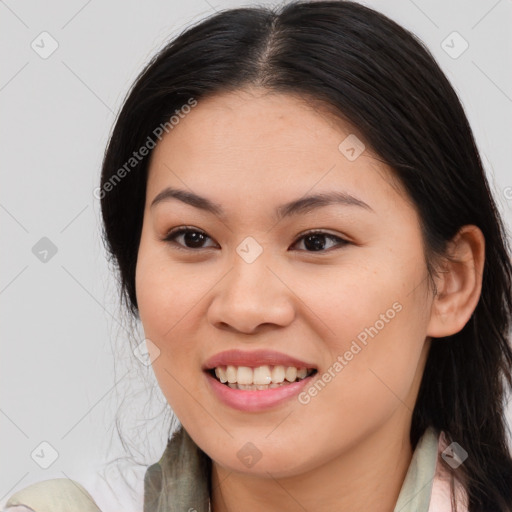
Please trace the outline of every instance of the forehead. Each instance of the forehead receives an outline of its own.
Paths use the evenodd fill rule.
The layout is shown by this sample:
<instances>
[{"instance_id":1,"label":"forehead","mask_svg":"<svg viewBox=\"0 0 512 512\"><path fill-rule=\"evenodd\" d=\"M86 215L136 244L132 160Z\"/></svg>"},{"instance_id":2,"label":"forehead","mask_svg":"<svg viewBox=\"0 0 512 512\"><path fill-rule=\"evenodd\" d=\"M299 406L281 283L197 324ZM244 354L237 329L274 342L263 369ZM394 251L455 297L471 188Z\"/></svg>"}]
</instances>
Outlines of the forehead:
<instances>
[{"instance_id":1,"label":"forehead","mask_svg":"<svg viewBox=\"0 0 512 512\"><path fill-rule=\"evenodd\" d=\"M358 158L347 158L347 145L353 145L358 153L364 143L357 130L330 113L320 104L296 95L271 92L259 89L248 89L215 95L201 100L165 135L153 151L150 163L147 188L149 197L154 197L163 187L176 185L206 196L236 200L258 198L273 202L304 195L309 191L335 189L350 193L390 196L398 194L392 170L376 160L370 148L365 148Z\"/></svg>"},{"instance_id":2,"label":"forehead","mask_svg":"<svg viewBox=\"0 0 512 512\"><path fill-rule=\"evenodd\" d=\"M274 152L287 152L289 157L293 156L290 151L301 154L310 153L313 146L318 149L314 153L327 152L338 154L338 143L356 130L338 117L331 114L323 103L295 94L279 93L258 88L249 88L220 94L200 99L197 104L188 114L180 116L180 120L163 139L173 139L174 144L184 144L186 148L194 149L195 156L200 148L202 153L215 151L220 153L229 150L256 153L268 149Z\"/></svg>"}]
</instances>

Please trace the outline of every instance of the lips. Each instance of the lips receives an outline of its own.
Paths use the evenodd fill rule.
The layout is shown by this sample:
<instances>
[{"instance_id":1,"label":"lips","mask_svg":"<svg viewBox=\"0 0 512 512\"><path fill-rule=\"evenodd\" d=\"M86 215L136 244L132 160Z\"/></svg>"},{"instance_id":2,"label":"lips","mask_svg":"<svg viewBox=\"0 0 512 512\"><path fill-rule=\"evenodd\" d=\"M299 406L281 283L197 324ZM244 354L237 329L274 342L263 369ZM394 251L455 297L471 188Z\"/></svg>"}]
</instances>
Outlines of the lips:
<instances>
[{"instance_id":1,"label":"lips","mask_svg":"<svg viewBox=\"0 0 512 512\"><path fill-rule=\"evenodd\" d=\"M317 370L317 368L313 363L301 360L291 356L274 351L262 350L250 351L252 352L237 350L229 350L217 354L208 359L204 364L202 370L209 371L219 366L244 366L254 368L265 365L272 366L280 366L312 369Z\"/></svg>"},{"instance_id":2,"label":"lips","mask_svg":"<svg viewBox=\"0 0 512 512\"><path fill-rule=\"evenodd\" d=\"M246 413L259 413L279 407L283 407L291 402L307 385L311 384L314 375L310 375L304 379L282 385L278 385L278 387L260 390L238 389L234 389L222 383L209 373L211 372L205 369L204 373L207 385L220 404Z\"/></svg>"},{"instance_id":3,"label":"lips","mask_svg":"<svg viewBox=\"0 0 512 512\"><path fill-rule=\"evenodd\" d=\"M218 400L229 407L246 412L259 412L283 405L299 393L314 377L318 369L315 364L279 352L266 350L247 351L237 350L229 350L217 354L209 358L202 366L209 387ZM227 372L222 376L222 372L237 370L237 379L245 380L249 373L255 372L268 371L269 367L285 369L296 374L290 376L291 382L286 381L262 385L248 385L223 382L215 374L221 369L220 377L228 378ZM299 379L297 369L308 372ZM282 376L276 380L283 380ZM242 376L238 375L242 370ZM233 376L229 379L233 381Z\"/></svg>"}]
</instances>

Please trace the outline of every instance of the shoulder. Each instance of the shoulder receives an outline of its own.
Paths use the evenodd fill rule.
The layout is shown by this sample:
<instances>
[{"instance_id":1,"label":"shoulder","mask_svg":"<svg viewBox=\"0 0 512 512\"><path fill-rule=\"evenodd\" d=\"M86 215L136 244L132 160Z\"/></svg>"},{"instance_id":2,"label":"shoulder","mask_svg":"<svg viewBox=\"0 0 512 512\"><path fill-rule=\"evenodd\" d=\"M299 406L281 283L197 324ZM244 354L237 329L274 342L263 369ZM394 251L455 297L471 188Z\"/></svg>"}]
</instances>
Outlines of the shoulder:
<instances>
[{"instance_id":1,"label":"shoulder","mask_svg":"<svg viewBox=\"0 0 512 512\"><path fill-rule=\"evenodd\" d=\"M84 487L76 481L65 478L57 478L48 480L41 481L28 486L10 496L4 507L4 512L24 512L27 510L37 512L102 512L92 497Z\"/></svg>"}]
</instances>

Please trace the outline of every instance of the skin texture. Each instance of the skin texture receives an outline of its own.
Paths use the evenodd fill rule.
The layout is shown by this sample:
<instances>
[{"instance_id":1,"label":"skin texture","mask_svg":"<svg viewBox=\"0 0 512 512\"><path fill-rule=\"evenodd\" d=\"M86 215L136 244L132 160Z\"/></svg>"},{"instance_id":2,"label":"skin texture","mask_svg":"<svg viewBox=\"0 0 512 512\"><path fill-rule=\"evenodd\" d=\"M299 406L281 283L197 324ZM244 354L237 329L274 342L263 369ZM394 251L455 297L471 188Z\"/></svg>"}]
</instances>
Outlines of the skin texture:
<instances>
[{"instance_id":1,"label":"skin texture","mask_svg":"<svg viewBox=\"0 0 512 512\"><path fill-rule=\"evenodd\" d=\"M337 147L354 129L295 96L251 88L204 99L161 140L151 156L143 225L136 272L136 286L141 322L157 357L152 363L159 385L176 415L195 442L213 460L212 503L214 511L376 510L392 512L412 456L409 435L411 417L432 336L445 336L461 329L471 315L480 295L484 242L480 231L471 225L464 228L450 248L453 261L441 261L442 271L434 278L439 294L434 296L428 276L418 214L389 168L376 160L368 148L352 162ZM257 413L237 411L218 401L200 367L213 355L228 349L271 349L315 364L320 379L366 327L374 326L395 303L401 308L325 387L305 405L293 398L274 408ZM305 195L334 190L351 194L369 205L370 209L344 204L332 205L276 221L274 208ZM225 217L209 213L174 199L149 207L156 195L167 186L194 192L223 206ZM187 251L184 236L164 242L167 232L179 226L190 226L207 237ZM254 238L264 251L249 265L235 250L248 235ZM315 228L349 241L318 237L325 249L317 251L300 236ZM261 452L261 459L249 469L236 454L249 441Z\"/></svg>"}]
</instances>

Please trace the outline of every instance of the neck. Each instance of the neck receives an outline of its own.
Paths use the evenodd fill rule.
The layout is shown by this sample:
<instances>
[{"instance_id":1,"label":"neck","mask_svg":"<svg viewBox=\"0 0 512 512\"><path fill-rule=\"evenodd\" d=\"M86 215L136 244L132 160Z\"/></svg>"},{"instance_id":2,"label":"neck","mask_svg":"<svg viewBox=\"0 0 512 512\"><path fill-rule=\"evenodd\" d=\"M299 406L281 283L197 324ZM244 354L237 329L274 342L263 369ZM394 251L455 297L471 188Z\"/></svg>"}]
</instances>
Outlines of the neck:
<instances>
[{"instance_id":1,"label":"neck","mask_svg":"<svg viewBox=\"0 0 512 512\"><path fill-rule=\"evenodd\" d=\"M222 467L212 461L212 512L232 512L240 510L247 512L255 512L263 509L269 512L288 510L324 512L335 510L348 510L352 512L374 510L393 512L397 500L412 457L412 448L409 441L409 423L397 429L397 422L392 422L368 436L361 442L320 466L301 474L279 479L252 475L233 471Z\"/></svg>"}]
</instances>

